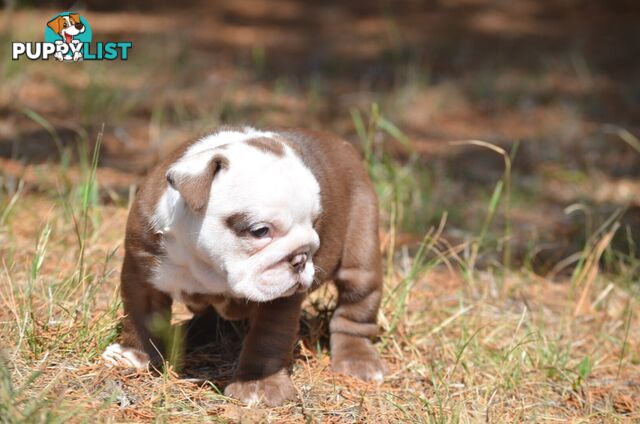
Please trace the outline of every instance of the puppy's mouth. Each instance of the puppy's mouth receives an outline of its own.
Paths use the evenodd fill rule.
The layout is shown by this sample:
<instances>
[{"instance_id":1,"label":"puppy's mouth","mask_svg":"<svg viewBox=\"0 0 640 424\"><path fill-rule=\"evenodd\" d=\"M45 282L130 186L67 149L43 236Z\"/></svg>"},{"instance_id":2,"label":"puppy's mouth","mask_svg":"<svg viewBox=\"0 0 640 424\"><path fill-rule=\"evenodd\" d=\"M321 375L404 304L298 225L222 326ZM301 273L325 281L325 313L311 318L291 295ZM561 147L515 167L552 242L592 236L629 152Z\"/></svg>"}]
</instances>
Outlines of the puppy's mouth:
<instances>
[{"instance_id":1,"label":"puppy's mouth","mask_svg":"<svg viewBox=\"0 0 640 424\"><path fill-rule=\"evenodd\" d=\"M291 259L289 254L286 259L266 264L254 264L246 265L238 271L230 273L230 287L234 297L243 298L257 302L267 302L275 299L288 297L308 292L311 288L313 276L313 266L310 260L305 262L304 269L298 262L291 263ZM250 268L252 272L247 272Z\"/></svg>"},{"instance_id":2,"label":"puppy's mouth","mask_svg":"<svg viewBox=\"0 0 640 424\"><path fill-rule=\"evenodd\" d=\"M294 273L293 280L293 285L286 291L285 291L281 297L287 297L292 295L295 293L302 293L308 291L308 289L305 285L302 280L302 276L298 273ZM273 264L266 269L268 270L283 266L290 266L285 262L281 261Z\"/></svg>"},{"instance_id":3,"label":"puppy's mouth","mask_svg":"<svg viewBox=\"0 0 640 424\"><path fill-rule=\"evenodd\" d=\"M280 297L287 297L291 296L296 293L303 293L307 291L307 289L302 282L298 282L295 284Z\"/></svg>"},{"instance_id":4,"label":"puppy's mouth","mask_svg":"<svg viewBox=\"0 0 640 424\"><path fill-rule=\"evenodd\" d=\"M66 44L67 43L71 43L72 39L73 41L73 36L69 34L65 33L63 34L64 36Z\"/></svg>"}]
</instances>

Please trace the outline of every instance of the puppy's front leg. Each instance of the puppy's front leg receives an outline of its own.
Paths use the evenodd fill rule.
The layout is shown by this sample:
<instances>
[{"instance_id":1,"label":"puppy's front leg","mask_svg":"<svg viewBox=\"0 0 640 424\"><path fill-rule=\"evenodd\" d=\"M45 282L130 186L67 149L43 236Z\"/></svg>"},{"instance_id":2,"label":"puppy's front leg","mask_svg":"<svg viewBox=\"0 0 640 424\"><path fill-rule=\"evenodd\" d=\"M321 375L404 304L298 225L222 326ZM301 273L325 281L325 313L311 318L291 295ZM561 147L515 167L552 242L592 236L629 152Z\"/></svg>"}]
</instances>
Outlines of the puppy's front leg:
<instances>
[{"instance_id":1,"label":"puppy's front leg","mask_svg":"<svg viewBox=\"0 0 640 424\"><path fill-rule=\"evenodd\" d=\"M156 333L159 328L169 328L172 301L170 297L154 288L149 281L153 266L152 257L138 256L126 251L121 276L121 293L125 314L123 331L121 337L121 342L110 345L105 351L102 356L108 366L122 366L146 369L149 363L159 366L162 362L163 348L161 339Z\"/></svg>"},{"instance_id":2,"label":"puppy's front leg","mask_svg":"<svg viewBox=\"0 0 640 424\"><path fill-rule=\"evenodd\" d=\"M269 406L276 406L296 397L296 392L287 369L291 360L293 348L298 334L301 305L304 295L299 293L292 296L279 299L269 302L257 304L251 316L249 332L245 338L237 369L234 376L234 382L225 388L225 395L236 398L246 403L261 402Z\"/></svg>"}]
</instances>

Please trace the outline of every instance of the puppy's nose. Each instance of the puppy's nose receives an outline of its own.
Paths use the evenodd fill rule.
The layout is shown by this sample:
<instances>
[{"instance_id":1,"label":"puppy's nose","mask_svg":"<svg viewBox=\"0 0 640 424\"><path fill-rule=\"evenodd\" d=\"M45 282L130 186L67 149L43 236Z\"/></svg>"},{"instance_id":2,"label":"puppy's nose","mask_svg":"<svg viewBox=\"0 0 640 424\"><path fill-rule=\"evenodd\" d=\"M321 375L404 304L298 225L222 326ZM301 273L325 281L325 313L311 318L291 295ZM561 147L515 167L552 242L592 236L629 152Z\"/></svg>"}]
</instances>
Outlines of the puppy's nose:
<instances>
[{"instance_id":1,"label":"puppy's nose","mask_svg":"<svg viewBox=\"0 0 640 424\"><path fill-rule=\"evenodd\" d=\"M77 23L74 25L76 29L80 30L85 26L81 23Z\"/></svg>"},{"instance_id":2,"label":"puppy's nose","mask_svg":"<svg viewBox=\"0 0 640 424\"><path fill-rule=\"evenodd\" d=\"M308 257L307 253L297 253L299 254L294 254L289 260L290 265L293 267L294 271L298 273L302 272L305 266Z\"/></svg>"}]
</instances>

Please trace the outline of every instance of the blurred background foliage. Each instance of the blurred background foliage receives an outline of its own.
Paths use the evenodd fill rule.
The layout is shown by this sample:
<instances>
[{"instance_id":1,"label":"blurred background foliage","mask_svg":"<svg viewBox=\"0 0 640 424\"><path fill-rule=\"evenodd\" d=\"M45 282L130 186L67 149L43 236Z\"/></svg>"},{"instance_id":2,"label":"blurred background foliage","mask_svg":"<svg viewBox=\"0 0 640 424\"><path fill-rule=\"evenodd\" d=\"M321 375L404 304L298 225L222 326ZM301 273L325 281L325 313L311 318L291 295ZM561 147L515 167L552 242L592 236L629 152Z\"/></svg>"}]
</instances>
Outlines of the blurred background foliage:
<instances>
[{"instance_id":1,"label":"blurred background foliage","mask_svg":"<svg viewBox=\"0 0 640 424\"><path fill-rule=\"evenodd\" d=\"M39 2L24 0L4 4L0 72L0 155L3 184L10 194L20 178L33 190L49 190L57 184L47 169L63 176L74 173L81 143L90 152L99 129L105 127L99 174L103 201L124 203L137 178L179 143L222 124L250 124L260 126L302 126L336 132L361 146L376 181L387 222L394 207L403 242L412 245L447 212L446 238L462 242L483 233L487 262L503 258L506 245L515 264L524 264L544 274L558 262L579 251L611 214L619 214L621 226L612 243L619 254L637 257L636 241L640 239L640 10L637 1L542 0L334 1L257 0L208 2L202 0L129 2L90 0L72 4L63 1ZM10 40L40 40L48 17L69 7L83 13L93 27L95 41L135 41L130 61L69 63L8 61ZM512 159L507 192L496 184L505 182L504 158L494 150L456 141L481 140L501 149Z\"/></svg>"}]
</instances>

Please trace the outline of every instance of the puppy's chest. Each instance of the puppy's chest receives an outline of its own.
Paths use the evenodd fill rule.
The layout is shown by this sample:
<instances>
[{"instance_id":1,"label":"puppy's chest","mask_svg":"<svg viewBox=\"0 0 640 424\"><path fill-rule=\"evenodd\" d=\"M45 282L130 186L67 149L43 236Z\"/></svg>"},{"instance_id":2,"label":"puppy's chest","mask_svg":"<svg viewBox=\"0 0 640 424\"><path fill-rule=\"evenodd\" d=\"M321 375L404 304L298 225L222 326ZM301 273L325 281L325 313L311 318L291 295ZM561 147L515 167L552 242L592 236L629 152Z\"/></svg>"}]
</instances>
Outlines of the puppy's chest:
<instances>
[{"instance_id":1,"label":"puppy's chest","mask_svg":"<svg viewBox=\"0 0 640 424\"><path fill-rule=\"evenodd\" d=\"M199 257L196 252L191 251L172 237L164 237L163 244L165 254L159 257L150 282L159 290L170 295L174 300L186 303L193 303L194 299L202 300L206 297L211 300L220 299L227 297L226 288L224 277Z\"/></svg>"}]
</instances>

